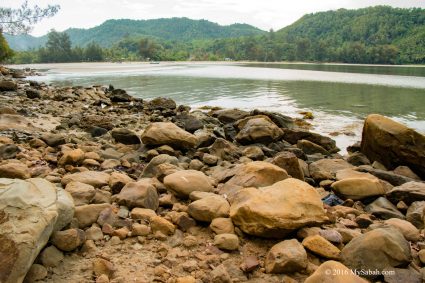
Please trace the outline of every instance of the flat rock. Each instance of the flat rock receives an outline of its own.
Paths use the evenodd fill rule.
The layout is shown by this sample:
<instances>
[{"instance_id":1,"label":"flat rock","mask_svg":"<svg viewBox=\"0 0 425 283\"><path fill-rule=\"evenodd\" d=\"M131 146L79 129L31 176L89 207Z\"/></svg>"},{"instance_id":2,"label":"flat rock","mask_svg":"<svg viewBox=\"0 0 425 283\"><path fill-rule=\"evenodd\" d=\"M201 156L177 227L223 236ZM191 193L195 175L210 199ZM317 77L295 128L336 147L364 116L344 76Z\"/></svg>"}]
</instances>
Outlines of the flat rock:
<instances>
[{"instance_id":1,"label":"flat rock","mask_svg":"<svg viewBox=\"0 0 425 283\"><path fill-rule=\"evenodd\" d=\"M38 129L29 121L29 120L24 117L19 115L7 114L0 114L0 130L11 130L11 129L27 131L33 131Z\"/></svg>"},{"instance_id":2,"label":"flat rock","mask_svg":"<svg viewBox=\"0 0 425 283\"><path fill-rule=\"evenodd\" d=\"M119 194L115 196L118 204L127 206L129 209L136 207L146 208L154 210L158 209L159 203L159 199L158 194L156 188L152 184L151 179L142 179L136 182L131 182L125 185L122 189Z\"/></svg>"},{"instance_id":3,"label":"flat rock","mask_svg":"<svg viewBox=\"0 0 425 283\"><path fill-rule=\"evenodd\" d=\"M373 215L382 219L387 219L394 218L405 219L405 216L399 211L395 205L394 205L384 197L380 197L365 207L365 211Z\"/></svg>"},{"instance_id":4,"label":"flat rock","mask_svg":"<svg viewBox=\"0 0 425 283\"><path fill-rule=\"evenodd\" d=\"M333 178L335 177L337 172L344 169L350 169L354 167L343 159L322 159L312 163L309 165L309 169L311 176L315 179L321 180Z\"/></svg>"},{"instance_id":5,"label":"flat rock","mask_svg":"<svg viewBox=\"0 0 425 283\"><path fill-rule=\"evenodd\" d=\"M295 230L308 225L320 224L327 220L320 196L315 189L306 183L296 179L291 178L278 182L271 186L258 189L252 188L247 188L240 191L236 194L234 200L231 205L230 215L235 225L248 234L265 237L269 237L280 238Z\"/></svg>"},{"instance_id":6,"label":"flat rock","mask_svg":"<svg viewBox=\"0 0 425 283\"><path fill-rule=\"evenodd\" d=\"M61 183L65 186L72 181L87 184L97 188L108 185L110 176L109 174L103 172L93 171L83 171L85 172L80 172L66 175L62 178Z\"/></svg>"},{"instance_id":7,"label":"flat rock","mask_svg":"<svg viewBox=\"0 0 425 283\"><path fill-rule=\"evenodd\" d=\"M407 183L400 185L402 186L395 187L386 194L386 197L391 201L395 203L402 201L406 203L406 204L410 204L415 201L424 201L425 199L425 183L417 182L409 182Z\"/></svg>"},{"instance_id":8,"label":"flat rock","mask_svg":"<svg viewBox=\"0 0 425 283\"><path fill-rule=\"evenodd\" d=\"M347 178L342 180L335 182L331 185L332 190L334 191L336 195L345 199L360 200L372 197L382 196L386 192L382 184L377 180L373 180L370 178Z\"/></svg>"},{"instance_id":9,"label":"flat rock","mask_svg":"<svg viewBox=\"0 0 425 283\"><path fill-rule=\"evenodd\" d=\"M319 256L323 257L327 259L339 259L340 255L340 250L326 239L319 235L315 235L313 236L309 236L304 239L302 243L303 246L310 251L315 254Z\"/></svg>"},{"instance_id":10,"label":"flat rock","mask_svg":"<svg viewBox=\"0 0 425 283\"><path fill-rule=\"evenodd\" d=\"M114 139L117 142L128 145L136 144L140 144L141 142L137 134L134 132L128 129L122 128L117 128L112 130L111 130L110 134Z\"/></svg>"},{"instance_id":11,"label":"flat rock","mask_svg":"<svg viewBox=\"0 0 425 283\"><path fill-rule=\"evenodd\" d=\"M199 221L207 222L211 222L213 219L221 217L229 217L230 206L227 200L222 197L217 195L218 196L213 196L205 198L192 202L188 207L188 212L190 216Z\"/></svg>"},{"instance_id":12,"label":"flat rock","mask_svg":"<svg viewBox=\"0 0 425 283\"><path fill-rule=\"evenodd\" d=\"M0 178L10 178L23 179L27 179L31 177L29 168L24 164L20 162L8 162L8 163L1 165L0 166Z\"/></svg>"}]
</instances>

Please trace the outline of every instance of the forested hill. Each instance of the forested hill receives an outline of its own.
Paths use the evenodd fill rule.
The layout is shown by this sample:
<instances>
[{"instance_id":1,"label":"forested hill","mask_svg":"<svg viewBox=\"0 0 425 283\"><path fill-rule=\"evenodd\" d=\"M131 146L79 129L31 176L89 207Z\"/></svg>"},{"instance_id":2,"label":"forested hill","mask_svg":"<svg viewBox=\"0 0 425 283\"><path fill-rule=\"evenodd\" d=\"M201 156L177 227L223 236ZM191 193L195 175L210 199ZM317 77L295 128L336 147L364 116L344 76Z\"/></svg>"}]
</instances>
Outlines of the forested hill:
<instances>
[{"instance_id":1,"label":"forested hill","mask_svg":"<svg viewBox=\"0 0 425 283\"><path fill-rule=\"evenodd\" d=\"M328 61L338 55L344 57L339 61L364 62L371 62L371 58L367 58L365 54L374 57L384 56L385 51L399 53L400 62L419 63L425 62L425 10L418 8L410 9L392 8L388 6L378 6L356 10L350 10L342 9L335 11L322 12L306 15L291 25L276 32L276 41L282 44L296 43L293 52L290 56L309 57L313 60L322 61ZM292 49L289 45L286 49ZM360 56L364 58L356 58Z\"/></svg>"},{"instance_id":2,"label":"forested hill","mask_svg":"<svg viewBox=\"0 0 425 283\"><path fill-rule=\"evenodd\" d=\"M110 47L115 43L126 37L152 37L157 39L187 41L195 40L238 37L253 35L258 35L267 33L257 28L246 24L236 24L224 26L205 20L194 20L186 18L170 18L166 19L140 20L118 19L120 20L108 20L98 26L88 29L80 29L72 28L65 31L70 37L71 41L74 46L84 46L93 41L103 47ZM19 50L25 50L31 48L36 48L45 44L47 40L47 36L39 37L34 37L26 35L22 36L5 36L12 49Z\"/></svg>"}]
</instances>

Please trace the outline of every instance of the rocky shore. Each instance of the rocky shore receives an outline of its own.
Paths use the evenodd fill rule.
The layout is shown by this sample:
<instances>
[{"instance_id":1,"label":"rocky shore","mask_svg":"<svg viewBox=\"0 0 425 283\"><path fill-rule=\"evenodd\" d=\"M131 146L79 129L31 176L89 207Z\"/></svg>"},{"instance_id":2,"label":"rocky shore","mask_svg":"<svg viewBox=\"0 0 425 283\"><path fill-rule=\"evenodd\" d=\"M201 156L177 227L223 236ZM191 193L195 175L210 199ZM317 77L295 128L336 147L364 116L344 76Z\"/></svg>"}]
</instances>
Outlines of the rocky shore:
<instances>
[{"instance_id":1,"label":"rocky shore","mask_svg":"<svg viewBox=\"0 0 425 283\"><path fill-rule=\"evenodd\" d=\"M361 142L348 148L349 155L341 156L333 139L307 130L291 118L281 114L257 110L249 112L236 109L206 109L192 111L189 106L177 105L171 98L159 98L148 101L132 97L124 90L106 86L80 87L57 87L23 79L29 73L0 67L0 283L33 282L164 282L171 283L218 282L422 282L425 278L425 246L424 223L425 193L425 136L380 115L371 115L366 118Z\"/></svg>"}]
</instances>

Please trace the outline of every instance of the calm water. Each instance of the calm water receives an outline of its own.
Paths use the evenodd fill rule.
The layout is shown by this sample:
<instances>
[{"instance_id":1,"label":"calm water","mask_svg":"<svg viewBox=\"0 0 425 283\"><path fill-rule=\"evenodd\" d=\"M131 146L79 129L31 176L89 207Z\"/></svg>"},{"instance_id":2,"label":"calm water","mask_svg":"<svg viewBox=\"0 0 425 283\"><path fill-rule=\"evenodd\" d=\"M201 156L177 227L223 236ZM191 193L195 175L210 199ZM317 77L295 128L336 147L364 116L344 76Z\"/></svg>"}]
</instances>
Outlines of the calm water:
<instances>
[{"instance_id":1,"label":"calm water","mask_svg":"<svg viewBox=\"0 0 425 283\"><path fill-rule=\"evenodd\" d=\"M48 69L46 75L35 79L59 85L76 85L111 84L118 88L124 88L131 94L145 99L149 99L160 96L171 97L179 103L190 105L194 107L207 105L233 108L252 109L256 108L277 111L290 116L301 117L299 111L310 111L314 113L315 118L312 122L315 131L327 135L338 130L341 134L335 137L339 146L344 147L360 139L362 121L369 113L380 113L402 122L420 131L425 133L425 67L366 66L314 64L231 64L197 63L162 63L156 66L144 63L126 63L122 64L104 63L86 64L77 64L37 65L32 67ZM351 136L344 133L355 133Z\"/></svg>"}]
</instances>

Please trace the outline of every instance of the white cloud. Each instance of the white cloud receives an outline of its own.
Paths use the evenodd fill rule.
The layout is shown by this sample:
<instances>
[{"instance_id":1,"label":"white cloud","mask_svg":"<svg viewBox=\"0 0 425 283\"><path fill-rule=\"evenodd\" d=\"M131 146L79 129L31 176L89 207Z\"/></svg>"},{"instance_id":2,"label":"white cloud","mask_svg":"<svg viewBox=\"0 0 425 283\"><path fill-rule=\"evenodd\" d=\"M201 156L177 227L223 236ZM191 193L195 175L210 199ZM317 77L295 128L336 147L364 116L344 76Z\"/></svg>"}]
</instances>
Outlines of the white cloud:
<instances>
[{"instance_id":1,"label":"white cloud","mask_svg":"<svg viewBox=\"0 0 425 283\"><path fill-rule=\"evenodd\" d=\"M58 4L62 6L60 12L52 18L44 20L35 26L33 35L42 35L52 28L61 31L70 27L87 28L98 25L108 19L114 18L145 19L176 17L186 17L194 19L207 19L220 24L247 23L266 30L272 28L276 30L292 23L305 14L314 12L345 8L349 9L379 5L388 5L398 7L425 7L425 1L419 0L300 0L294 1L272 0L166 0L30 0L29 3L44 6L51 4ZM1 0L1 7L18 7L24 0Z\"/></svg>"}]
</instances>

